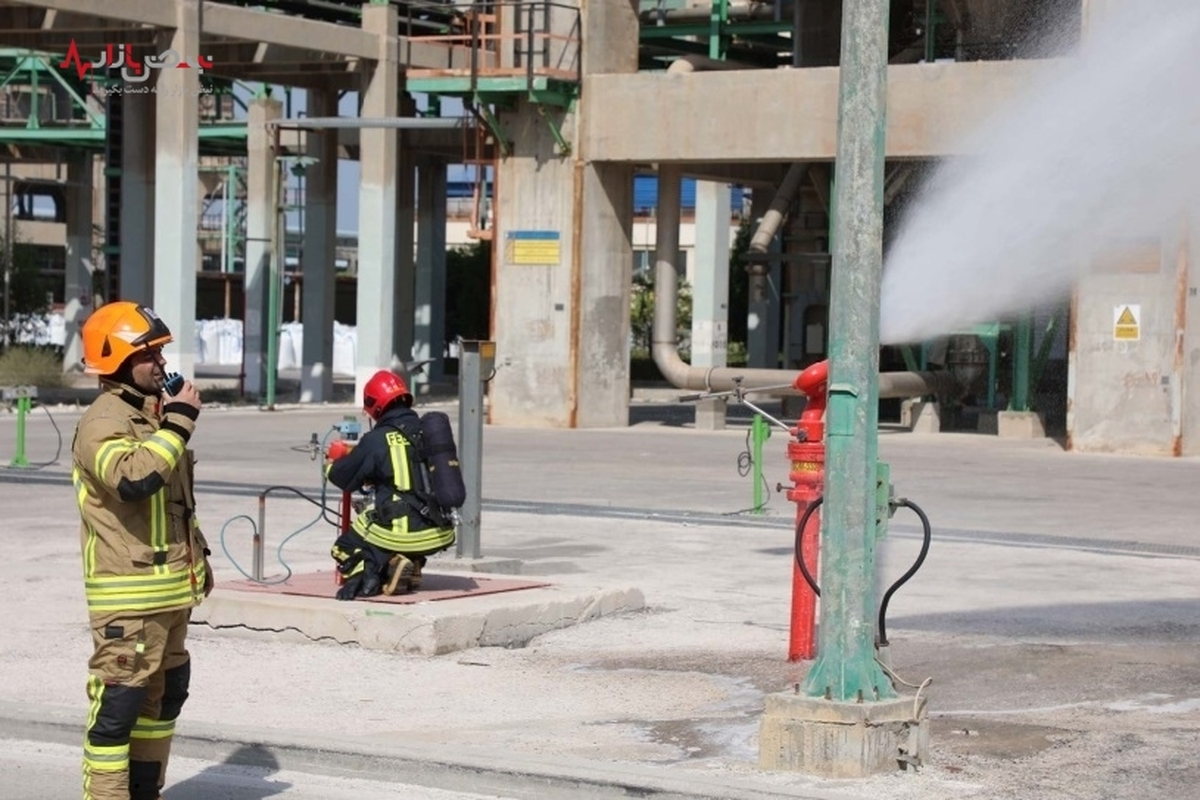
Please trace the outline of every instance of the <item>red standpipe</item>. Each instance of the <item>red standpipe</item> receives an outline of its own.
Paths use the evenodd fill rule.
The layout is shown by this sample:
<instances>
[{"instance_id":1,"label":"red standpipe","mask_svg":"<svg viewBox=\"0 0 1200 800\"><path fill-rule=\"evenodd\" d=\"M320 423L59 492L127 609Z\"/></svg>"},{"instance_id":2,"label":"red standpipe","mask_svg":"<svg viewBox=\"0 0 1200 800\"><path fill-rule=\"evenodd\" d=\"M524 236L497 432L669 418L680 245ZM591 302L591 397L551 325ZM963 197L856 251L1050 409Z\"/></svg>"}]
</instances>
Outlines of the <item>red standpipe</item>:
<instances>
[{"instance_id":1,"label":"red standpipe","mask_svg":"<svg viewBox=\"0 0 1200 800\"><path fill-rule=\"evenodd\" d=\"M797 528L804 513L812 503L822 496L825 464L824 419L827 398L828 360L807 367L793 382L793 388L805 394L808 401L793 432L795 438L788 443L788 455L791 465L789 477L794 486L787 493L788 499L798 504L796 522ZM793 581L788 660L793 662L815 658L816 597L793 558ZM810 515L804 531L799 536L800 554L811 575L818 575L820 516L819 510Z\"/></svg>"}]
</instances>

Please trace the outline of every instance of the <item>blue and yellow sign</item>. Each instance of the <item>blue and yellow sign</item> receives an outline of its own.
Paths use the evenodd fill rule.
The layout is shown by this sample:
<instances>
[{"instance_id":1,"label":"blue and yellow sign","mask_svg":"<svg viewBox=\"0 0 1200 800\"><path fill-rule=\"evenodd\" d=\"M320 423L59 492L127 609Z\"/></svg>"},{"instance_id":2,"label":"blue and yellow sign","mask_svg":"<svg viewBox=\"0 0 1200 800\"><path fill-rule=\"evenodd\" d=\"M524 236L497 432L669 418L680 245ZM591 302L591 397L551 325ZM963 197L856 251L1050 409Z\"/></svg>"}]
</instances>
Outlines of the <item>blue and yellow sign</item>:
<instances>
[{"instance_id":1,"label":"blue and yellow sign","mask_svg":"<svg viewBox=\"0 0 1200 800\"><path fill-rule=\"evenodd\" d=\"M561 252L560 233L556 231L509 231L506 236L506 262L515 265L537 265L556 266L561 263Z\"/></svg>"}]
</instances>

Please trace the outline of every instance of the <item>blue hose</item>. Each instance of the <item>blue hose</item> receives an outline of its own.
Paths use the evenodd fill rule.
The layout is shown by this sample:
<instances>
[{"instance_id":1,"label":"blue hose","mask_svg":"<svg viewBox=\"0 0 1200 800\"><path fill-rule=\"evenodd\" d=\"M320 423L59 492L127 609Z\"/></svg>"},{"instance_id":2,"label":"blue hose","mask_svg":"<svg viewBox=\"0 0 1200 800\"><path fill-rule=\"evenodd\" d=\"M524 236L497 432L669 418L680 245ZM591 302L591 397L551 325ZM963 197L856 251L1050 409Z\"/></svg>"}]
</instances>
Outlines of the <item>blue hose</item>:
<instances>
[{"instance_id":1,"label":"blue hose","mask_svg":"<svg viewBox=\"0 0 1200 800\"><path fill-rule=\"evenodd\" d=\"M322 463L320 468L321 480L321 492L319 501L309 497L294 487L284 486L272 486L261 492L260 498L274 490L286 490L319 507L320 511L314 519L285 537L277 547L276 558L286 573L282 578L271 580L258 580L244 570L230 552L226 544L226 531L233 522L244 519L250 524L252 531L252 538L261 534L256 521L246 514L240 514L226 520L220 529L219 540L222 551L225 556L239 573L253 582L262 585L276 585L287 582L294 573L283 556L284 547L293 539L322 520L330 521L326 514L336 510L326 507L327 480ZM320 445L320 449L323 453L329 437L338 429L334 427L325 436ZM338 523L333 523L336 528Z\"/></svg>"}]
</instances>

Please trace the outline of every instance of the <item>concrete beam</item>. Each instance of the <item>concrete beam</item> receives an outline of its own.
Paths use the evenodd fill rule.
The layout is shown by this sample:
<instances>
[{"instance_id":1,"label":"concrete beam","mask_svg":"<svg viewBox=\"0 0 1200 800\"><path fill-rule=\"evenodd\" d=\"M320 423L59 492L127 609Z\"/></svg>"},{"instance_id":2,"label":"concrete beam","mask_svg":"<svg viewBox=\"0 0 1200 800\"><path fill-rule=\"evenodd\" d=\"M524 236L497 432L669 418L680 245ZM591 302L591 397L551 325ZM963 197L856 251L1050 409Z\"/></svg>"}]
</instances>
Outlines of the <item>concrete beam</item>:
<instances>
[{"instance_id":1,"label":"concrete beam","mask_svg":"<svg viewBox=\"0 0 1200 800\"><path fill-rule=\"evenodd\" d=\"M173 28L176 24L174 3L165 2L145 2L145 0L106 0L102 3L98 3L93 0L38 0L34 2L21 2L21 4L60 12L119 20L165 28Z\"/></svg>"},{"instance_id":2,"label":"concrete beam","mask_svg":"<svg viewBox=\"0 0 1200 800\"><path fill-rule=\"evenodd\" d=\"M232 79L290 86L317 90L328 89L340 91L353 91L359 88L361 79L354 62L343 62L339 65L313 62L308 64L232 64L228 65L216 64L208 73Z\"/></svg>"},{"instance_id":3,"label":"concrete beam","mask_svg":"<svg viewBox=\"0 0 1200 800\"><path fill-rule=\"evenodd\" d=\"M106 44L127 43L142 51L152 52L157 42L157 32L153 29L115 26L47 30L10 28L3 31L3 47L58 53L66 51L73 40L83 61L96 61Z\"/></svg>"},{"instance_id":4,"label":"concrete beam","mask_svg":"<svg viewBox=\"0 0 1200 800\"><path fill-rule=\"evenodd\" d=\"M612 74L585 76L582 94L583 150L596 160L644 162L671 161L731 161L730 153L739 153L738 161L833 160L836 150L839 69L835 68L717 72ZM989 62L901 65L889 67L887 147L888 157L928 157L956 152L964 135L984 123L989 116L1051 63L1046 61ZM663 114L663 91L671 91L671 113Z\"/></svg>"},{"instance_id":5,"label":"concrete beam","mask_svg":"<svg viewBox=\"0 0 1200 800\"><path fill-rule=\"evenodd\" d=\"M790 165L782 163L732 163L720 164L706 163L704 164L680 164L680 170L683 176L700 180L773 189L777 186ZM648 172L654 171L648 168Z\"/></svg>"},{"instance_id":6,"label":"concrete beam","mask_svg":"<svg viewBox=\"0 0 1200 800\"><path fill-rule=\"evenodd\" d=\"M354 56L369 59L377 57L378 49L374 34L358 28L311 20L280 13L273 13L211 2L205 2L203 23L205 34L294 47L300 49Z\"/></svg>"},{"instance_id":7,"label":"concrete beam","mask_svg":"<svg viewBox=\"0 0 1200 800\"><path fill-rule=\"evenodd\" d=\"M202 7L203 35L280 45L317 52L371 59L378 58L379 49L374 34L363 29L213 2L203 2ZM170 29L176 25L173 3L141 0L104 0L103 4L88 0L37 0L21 4L61 12ZM418 68L467 68L471 64L468 48L427 43L397 36L397 61Z\"/></svg>"}]
</instances>

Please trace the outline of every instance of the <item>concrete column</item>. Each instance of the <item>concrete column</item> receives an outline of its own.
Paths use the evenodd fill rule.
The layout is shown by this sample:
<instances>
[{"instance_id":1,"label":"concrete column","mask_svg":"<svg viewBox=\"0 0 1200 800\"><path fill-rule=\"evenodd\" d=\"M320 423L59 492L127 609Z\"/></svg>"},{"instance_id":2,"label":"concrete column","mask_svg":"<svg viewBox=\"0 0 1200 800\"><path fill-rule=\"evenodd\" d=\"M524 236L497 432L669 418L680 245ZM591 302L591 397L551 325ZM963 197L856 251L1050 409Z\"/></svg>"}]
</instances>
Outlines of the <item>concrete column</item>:
<instances>
[{"instance_id":1,"label":"concrete column","mask_svg":"<svg viewBox=\"0 0 1200 800\"><path fill-rule=\"evenodd\" d=\"M89 152L72 155L68 163L66 197L67 236L66 241L64 312L66 335L64 354L64 371L81 371L83 354L80 333L81 326L92 309L92 274L94 267L92 256L93 232L93 158Z\"/></svg>"},{"instance_id":2,"label":"concrete column","mask_svg":"<svg viewBox=\"0 0 1200 800\"><path fill-rule=\"evenodd\" d=\"M515 149L498 166L494 252L495 266L494 331L497 373L490 384L490 421L494 424L535 427L610 427L628 425L629 375L629 307L632 261L632 168L627 165L593 161L588 152L576 151L565 157L556 146L549 124L557 124L569 142L578 142L579 118L561 111L523 103L500 119ZM584 4L581 43L583 73L629 73L637 71L637 11L625 0L598 0Z\"/></svg>"},{"instance_id":3,"label":"concrete column","mask_svg":"<svg viewBox=\"0 0 1200 800\"><path fill-rule=\"evenodd\" d=\"M359 205L357 307L357 349L355 371L355 396L360 399L366 382L377 369L399 366L400 362L395 345L397 242L397 212L398 136L395 130L365 128L360 133L360 162L365 168L361 170ZM378 37L379 58L366 68L360 99L360 117L371 118L396 116L399 108L399 82L396 8L391 5L363 5L362 28Z\"/></svg>"},{"instance_id":4,"label":"concrete column","mask_svg":"<svg viewBox=\"0 0 1200 800\"><path fill-rule=\"evenodd\" d=\"M196 277L199 265L197 234L199 216L198 153L198 120L199 72L195 69L158 69L157 81L155 182L154 308L172 330L175 340L165 348L170 369L192 377L195 358ZM175 0L176 26L168 46L183 58L193 58L199 53L200 0Z\"/></svg>"},{"instance_id":5,"label":"concrete column","mask_svg":"<svg viewBox=\"0 0 1200 800\"><path fill-rule=\"evenodd\" d=\"M1116 452L1141 455L1179 456L1184 453L1182 437L1188 393L1180 371L1188 346L1187 313L1194 304L1188 297L1191 278L1187 261L1189 232L1182 218L1176 223L1164 220L1156 238L1145 237L1146 231L1136 231L1141 238L1132 238L1127 231L1113 230L1108 241L1098 244L1088 272L1075 282L1071 307L1067 409L1067 449L1085 452ZM1110 0L1089 0L1082 5L1082 36L1086 40L1125 4ZM1128 309L1137 325L1119 328L1117 322Z\"/></svg>"},{"instance_id":6,"label":"concrete column","mask_svg":"<svg viewBox=\"0 0 1200 800\"><path fill-rule=\"evenodd\" d=\"M782 272L779 261L760 264L767 272L760 276L750 275L747 329L747 350L748 366L752 368L777 368L779 364L779 337L781 308L780 289ZM756 225L768 211L771 201L771 192L765 189L755 189L752 201L752 218ZM769 245L769 253L774 254L781 252L781 242L777 236Z\"/></svg>"},{"instance_id":7,"label":"concrete column","mask_svg":"<svg viewBox=\"0 0 1200 800\"><path fill-rule=\"evenodd\" d=\"M1174 349L1179 356L1200 352L1200 294L1192 289L1200 284L1200 195L1193 198L1181 224L1178 241L1173 244L1177 278L1184 283L1177 286L1176 324L1179 329ZM1173 393L1173 408L1177 409L1179 418L1176 422L1180 437L1180 455L1193 456L1200 454L1200 392L1188 391L1188 387L1200 379L1195 363L1189 358L1181 357L1173 361L1172 389L1178 389L1178 394Z\"/></svg>"},{"instance_id":8,"label":"concrete column","mask_svg":"<svg viewBox=\"0 0 1200 800\"><path fill-rule=\"evenodd\" d=\"M337 130L308 133L307 155L318 160L306 170L305 233L302 257L303 285L302 319L304 328L300 402L324 402L332 399L333 340L336 282L335 254L337 207ZM309 90L306 113L313 117L332 117L338 114L336 91Z\"/></svg>"},{"instance_id":9,"label":"concrete column","mask_svg":"<svg viewBox=\"0 0 1200 800\"><path fill-rule=\"evenodd\" d=\"M444 376L443 359L445 328L447 188L445 162L433 159L424 159L419 165L418 179L416 297L416 306L413 356L416 361L432 359L422 372L413 377L414 383L428 391L429 385L440 381Z\"/></svg>"},{"instance_id":10,"label":"concrete column","mask_svg":"<svg viewBox=\"0 0 1200 800\"><path fill-rule=\"evenodd\" d=\"M266 388L266 350L269 261L272 257L271 240L276 201L274 178L274 155L271 132L266 123L282 116L283 108L279 101L260 97L251 103L248 110L247 137L247 190L244 295L243 360L245 375L244 391L251 396L263 394Z\"/></svg>"},{"instance_id":11,"label":"concrete column","mask_svg":"<svg viewBox=\"0 0 1200 800\"><path fill-rule=\"evenodd\" d=\"M150 304L154 301L155 216L156 204L155 189L156 171L156 93L124 94L123 102L120 233L120 299ZM168 325L175 326L175 320L166 320Z\"/></svg>"},{"instance_id":12,"label":"concrete column","mask_svg":"<svg viewBox=\"0 0 1200 800\"><path fill-rule=\"evenodd\" d=\"M697 367L725 367L727 363L728 339L728 318L731 192L729 185L697 180L695 226L696 234L693 291L691 365ZM702 430L721 430L725 428L727 402L725 398L711 398L696 404L695 428Z\"/></svg>"}]
</instances>

